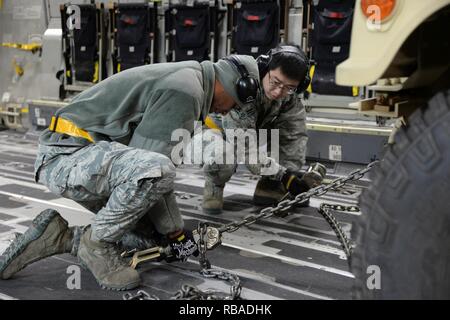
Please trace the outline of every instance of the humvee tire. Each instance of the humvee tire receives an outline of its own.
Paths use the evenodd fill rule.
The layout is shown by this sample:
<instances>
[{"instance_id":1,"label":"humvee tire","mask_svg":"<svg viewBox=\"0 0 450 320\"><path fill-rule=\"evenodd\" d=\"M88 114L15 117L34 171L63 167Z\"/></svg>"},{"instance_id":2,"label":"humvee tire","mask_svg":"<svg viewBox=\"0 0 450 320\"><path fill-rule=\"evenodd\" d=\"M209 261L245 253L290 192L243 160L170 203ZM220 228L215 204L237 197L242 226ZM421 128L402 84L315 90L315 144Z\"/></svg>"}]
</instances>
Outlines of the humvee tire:
<instances>
[{"instance_id":1,"label":"humvee tire","mask_svg":"<svg viewBox=\"0 0 450 320\"><path fill-rule=\"evenodd\" d=\"M395 145L389 147L382 161L373 170L373 182L370 188L362 193L360 198L361 218L352 230L352 238L357 243L350 261L351 270L356 278L353 293L355 299L450 299L450 90L436 94L428 103L428 108L416 110L409 120L409 125L398 132L395 138ZM376 271L368 266L379 266L380 283L379 290L374 278Z\"/></svg>"}]
</instances>

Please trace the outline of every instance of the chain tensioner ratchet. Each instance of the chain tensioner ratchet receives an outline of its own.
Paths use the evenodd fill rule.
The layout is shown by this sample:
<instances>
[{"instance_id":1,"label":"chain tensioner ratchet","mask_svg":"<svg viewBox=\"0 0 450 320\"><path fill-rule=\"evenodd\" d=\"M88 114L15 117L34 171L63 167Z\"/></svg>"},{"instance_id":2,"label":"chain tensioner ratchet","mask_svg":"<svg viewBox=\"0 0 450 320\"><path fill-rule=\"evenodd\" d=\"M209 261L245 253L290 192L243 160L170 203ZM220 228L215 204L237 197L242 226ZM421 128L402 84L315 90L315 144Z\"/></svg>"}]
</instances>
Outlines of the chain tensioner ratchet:
<instances>
[{"instance_id":1,"label":"chain tensioner ratchet","mask_svg":"<svg viewBox=\"0 0 450 320\"><path fill-rule=\"evenodd\" d=\"M138 264L149 261L160 261L164 259L172 257L172 252L170 246L164 247L156 246L151 248L139 251L136 250L126 251L121 254L122 258L133 256L130 261L130 265L132 268L136 268ZM207 226L205 234L203 236L204 243L206 243L206 250L212 250L222 243L221 242L222 235L216 227ZM197 229L192 231L195 242L199 245L200 235Z\"/></svg>"}]
</instances>

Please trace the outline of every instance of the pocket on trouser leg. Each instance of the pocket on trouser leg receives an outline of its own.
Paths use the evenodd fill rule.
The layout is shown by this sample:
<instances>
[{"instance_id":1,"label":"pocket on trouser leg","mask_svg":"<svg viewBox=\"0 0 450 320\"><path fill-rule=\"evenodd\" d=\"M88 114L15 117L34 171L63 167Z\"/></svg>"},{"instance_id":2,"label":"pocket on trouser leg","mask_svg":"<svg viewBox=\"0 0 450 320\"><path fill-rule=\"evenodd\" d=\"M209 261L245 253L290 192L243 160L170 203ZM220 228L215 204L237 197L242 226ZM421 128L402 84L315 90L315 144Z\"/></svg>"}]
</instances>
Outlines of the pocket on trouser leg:
<instances>
[{"instance_id":1,"label":"pocket on trouser leg","mask_svg":"<svg viewBox=\"0 0 450 320\"><path fill-rule=\"evenodd\" d=\"M158 196L154 191L154 187L153 180L158 178L143 177L136 181L130 181L127 183L123 183L115 187L104 208L97 213L93 227L98 238L107 241L118 241L124 233L132 229L139 220L144 216L147 211L157 200Z\"/></svg>"},{"instance_id":2,"label":"pocket on trouser leg","mask_svg":"<svg viewBox=\"0 0 450 320\"><path fill-rule=\"evenodd\" d=\"M167 234L184 228L184 222L182 218L173 192L170 192L163 195L148 212L148 214L154 225L157 231L161 234Z\"/></svg>"},{"instance_id":3,"label":"pocket on trouser leg","mask_svg":"<svg viewBox=\"0 0 450 320\"><path fill-rule=\"evenodd\" d=\"M80 202L93 201L97 200L100 201L108 198L110 194L110 189L107 177L96 172L95 168L88 168L76 166L72 168L72 169L68 177L67 184L68 187L66 192L67 196L73 200Z\"/></svg>"}]
</instances>

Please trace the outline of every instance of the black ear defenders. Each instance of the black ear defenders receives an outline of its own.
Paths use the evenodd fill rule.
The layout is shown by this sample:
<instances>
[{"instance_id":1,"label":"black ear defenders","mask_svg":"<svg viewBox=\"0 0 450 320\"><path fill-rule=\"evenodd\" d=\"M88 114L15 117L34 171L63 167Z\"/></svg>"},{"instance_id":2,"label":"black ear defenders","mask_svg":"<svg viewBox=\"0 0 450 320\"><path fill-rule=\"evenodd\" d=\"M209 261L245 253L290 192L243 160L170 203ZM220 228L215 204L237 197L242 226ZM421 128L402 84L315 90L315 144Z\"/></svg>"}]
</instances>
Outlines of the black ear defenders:
<instances>
[{"instance_id":1,"label":"black ear defenders","mask_svg":"<svg viewBox=\"0 0 450 320\"><path fill-rule=\"evenodd\" d=\"M259 88L259 82L255 78L251 77L247 69L239 60L236 56L228 56L223 59L233 64L238 71L240 76L236 83L236 89L237 95L239 99L243 104L252 102L256 100Z\"/></svg>"},{"instance_id":2,"label":"black ear defenders","mask_svg":"<svg viewBox=\"0 0 450 320\"><path fill-rule=\"evenodd\" d=\"M296 93L301 93L309 87L311 80L309 73L310 71L310 62L308 58L305 53L297 48L298 47L286 45L279 48L270 49L267 55L262 55L257 58L258 67L261 80L269 70L269 66L273 56L282 53L292 53L300 57L301 61L305 64L306 74L305 72L304 80L300 82L296 89Z\"/></svg>"}]
</instances>

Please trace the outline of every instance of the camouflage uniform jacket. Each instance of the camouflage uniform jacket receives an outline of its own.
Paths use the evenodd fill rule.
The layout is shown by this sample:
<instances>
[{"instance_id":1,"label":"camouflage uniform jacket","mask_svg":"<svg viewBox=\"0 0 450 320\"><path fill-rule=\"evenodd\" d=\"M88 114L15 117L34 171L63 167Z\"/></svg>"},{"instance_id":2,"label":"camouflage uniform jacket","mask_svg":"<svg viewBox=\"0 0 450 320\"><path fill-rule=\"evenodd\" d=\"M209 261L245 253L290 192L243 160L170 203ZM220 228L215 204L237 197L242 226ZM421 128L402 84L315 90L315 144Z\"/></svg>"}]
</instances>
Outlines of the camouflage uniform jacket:
<instances>
[{"instance_id":1,"label":"camouflage uniform jacket","mask_svg":"<svg viewBox=\"0 0 450 320\"><path fill-rule=\"evenodd\" d=\"M264 94L260 94L257 103L246 110L240 109L232 109L229 114L219 117L215 115L212 117L217 125L224 129L233 129L240 128L245 129L249 128L254 129L279 129L279 163L284 167L293 170L300 170L305 161L306 151L306 146L308 139L306 127L306 114L305 109L296 94L287 97L287 99L270 101ZM249 169L254 173L258 171L249 165Z\"/></svg>"}]
</instances>

